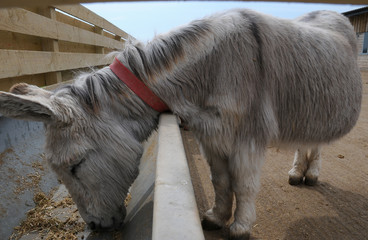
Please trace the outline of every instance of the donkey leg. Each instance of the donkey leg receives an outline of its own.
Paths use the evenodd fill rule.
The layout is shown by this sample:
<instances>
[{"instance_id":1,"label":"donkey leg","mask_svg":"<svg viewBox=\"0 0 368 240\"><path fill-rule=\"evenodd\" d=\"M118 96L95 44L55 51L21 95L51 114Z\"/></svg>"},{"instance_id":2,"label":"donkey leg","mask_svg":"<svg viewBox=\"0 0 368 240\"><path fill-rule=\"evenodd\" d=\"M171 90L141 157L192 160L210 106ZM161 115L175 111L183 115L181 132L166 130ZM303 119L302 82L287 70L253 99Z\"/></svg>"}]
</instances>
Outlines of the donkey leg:
<instances>
[{"instance_id":1,"label":"donkey leg","mask_svg":"<svg viewBox=\"0 0 368 240\"><path fill-rule=\"evenodd\" d=\"M308 158L308 170L306 171L305 178L305 184L308 185L312 186L316 184L318 180L320 167L321 163L321 160L320 147L318 146L313 148L312 147L310 155Z\"/></svg>"},{"instance_id":2,"label":"donkey leg","mask_svg":"<svg viewBox=\"0 0 368 240\"><path fill-rule=\"evenodd\" d=\"M304 175L308 167L308 163L307 159L308 151L307 149L297 149L297 152L296 150L295 155L292 169L289 172L289 184L292 185L297 185L303 182Z\"/></svg>"},{"instance_id":3,"label":"donkey leg","mask_svg":"<svg viewBox=\"0 0 368 240\"><path fill-rule=\"evenodd\" d=\"M255 203L256 196L258 192L260 184L260 172L264 157L264 153L263 151L247 148L247 150L242 150L231 159L230 166L232 181L232 190L234 191L236 199L236 209L234 215L235 220L230 227L230 239L235 240L242 240L249 239L251 228L256 218Z\"/></svg>"},{"instance_id":4,"label":"donkey leg","mask_svg":"<svg viewBox=\"0 0 368 240\"><path fill-rule=\"evenodd\" d=\"M228 170L228 164L227 159L224 159L214 156L214 154L208 154L208 150L206 154L210 166L212 178L212 182L214 187L215 193L215 205L209 210L205 214L203 219L202 224L203 229L208 230L213 230L218 229L225 225L227 221L231 218L232 213L233 193L231 190L230 180L230 176Z\"/></svg>"}]
</instances>

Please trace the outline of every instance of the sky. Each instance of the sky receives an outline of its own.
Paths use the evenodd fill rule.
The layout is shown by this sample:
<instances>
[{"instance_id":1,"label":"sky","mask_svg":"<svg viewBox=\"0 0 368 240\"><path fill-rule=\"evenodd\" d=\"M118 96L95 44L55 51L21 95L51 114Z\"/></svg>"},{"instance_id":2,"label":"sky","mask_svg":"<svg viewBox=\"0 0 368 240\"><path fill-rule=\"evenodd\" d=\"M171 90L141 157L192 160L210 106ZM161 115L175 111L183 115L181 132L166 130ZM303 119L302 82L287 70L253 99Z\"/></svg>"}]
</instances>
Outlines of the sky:
<instances>
[{"instance_id":1,"label":"sky","mask_svg":"<svg viewBox=\"0 0 368 240\"><path fill-rule=\"evenodd\" d=\"M297 17L311 11L318 10L332 10L340 13L356 9L364 6L359 5L339 4L322 4L302 3L250 2L246 1L242 2L213 2L199 1L195 2L185 1L166 1L164 2L111 2L82 4L86 7L104 18L137 39L144 42L151 40L157 34L168 32L171 29L186 24L192 20L202 18L216 12L234 8L247 8L251 9L278 17L290 19Z\"/></svg>"}]
</instances>

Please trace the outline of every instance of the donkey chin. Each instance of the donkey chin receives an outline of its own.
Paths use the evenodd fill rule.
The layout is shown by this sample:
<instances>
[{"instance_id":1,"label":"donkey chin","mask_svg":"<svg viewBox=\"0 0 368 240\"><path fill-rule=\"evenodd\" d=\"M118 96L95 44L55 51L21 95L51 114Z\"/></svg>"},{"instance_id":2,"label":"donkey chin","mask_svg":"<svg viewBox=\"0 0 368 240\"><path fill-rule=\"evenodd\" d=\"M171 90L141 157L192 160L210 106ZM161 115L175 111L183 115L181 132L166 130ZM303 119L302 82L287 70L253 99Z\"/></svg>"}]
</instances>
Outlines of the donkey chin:
<instances>
[{"instance_id":1,"label":"donkey chin","mask_svg":"<svg viewBox=\"0 0 368 240\"><path fill-rule=\"evenodd\" d=\"M65 182L64 183L67 188L69 192L75 203L82 218L92 231L112 231L120 229L123 227L126 216L126 208L123 201L124 198L120 198L121 202L122 203L118 203L118 201L112 202L107 202L102 200L97 196L93 197L87 193L85 196L82 192L75 192L76 188L69 188L72 187Z\"/></svg>"},{"instance_id":2,"label":"donkey chin","mask_svg":"<svg viewBox=\"0 0 368 240\"><path fill-rule=\"evenodd\" d=\"M96 231L112 231L120 229L123 227L124 221L126 214L126 209L123 205L121 208L112 215L111 213L105 216L103 216L97 217L80 210L79 211L83 219L88 225L91 230Z\"/></svg>"},{"instance_id":3,"label":"donkey chin","mask_svg":"<svg viewBox=\"0 0 368 240\"><path fill-rule=\"evenodd\" d=\"M86 159L79 162L76 167L72 167L70 172L60 167L59 168L53 167L58 176L63 182L77 206L79 212L84 221L87 223L91 230L98 231L107 231L120 229L123 225L127 212L124 203L129 187L138 174L138 171L129 171L132 173L130 177L129 184L125 180L122 174L117 170L114 175L110 171L106 171L106 167L99 168L95 171L99 173L98 179L94 177L89 168L92 163L95 159L94 153L88 153ZM97 167L104 166L100 162ZM108 162L110 159L106 158L104 162ZM113 165L112 161L110 161L110 165ZM118 166L114 166L114 168L118 168Z\"/></svg>"},{"instance_id":4,"label":"donkey chin","mask_svg":"<svg viewBox=\"0 0 368 240\"><path fill-rule=\"evenodd\" d=\"M88 196L91 201L86 201L86 199L80 199L80 194L74 195L72 191L69 192L77 206L79 212L81 216L91 230L96 231L112 231L120 229L123 227L126 216L126 207L121 199L121 203L115 202L116 203L110 202L108 203L100 200L98 197L94 197Z\"/></svg>"}]
</instances>

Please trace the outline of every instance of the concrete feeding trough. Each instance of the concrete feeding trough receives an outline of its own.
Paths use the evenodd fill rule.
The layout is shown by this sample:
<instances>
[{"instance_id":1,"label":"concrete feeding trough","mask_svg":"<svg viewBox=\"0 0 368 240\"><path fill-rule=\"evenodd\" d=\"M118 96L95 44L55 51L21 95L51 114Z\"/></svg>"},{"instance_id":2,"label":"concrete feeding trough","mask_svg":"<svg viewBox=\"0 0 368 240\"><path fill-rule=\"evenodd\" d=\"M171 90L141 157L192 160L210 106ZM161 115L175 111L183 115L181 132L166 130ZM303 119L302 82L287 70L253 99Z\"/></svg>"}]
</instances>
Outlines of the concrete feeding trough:
<instances>
[{"instance_id":1,"label":"concrete feeding trough","mask_svg":"<svg viewBox=\"0 0 368 240\"><path fill-rule=\"evenodd\" d=\"M54 239L62 239L64 232L69 233L68 237L78 239L101 239L105 238L122 239L204 239L185 155L176 117L168 114L163 114L160 118L159 129L144 143L145 151L142 157L140 167L140 174L132 186L130 192L131 197L128 201L126 222L122 230L115 232L107 232L101 233L91 232L85 225L64 186L58 182L57 178L47 165L43 155L44 135L43 125L39 123L10 119L0 116L0 239L46 239L50 237ZM48 219L49 225L33 230L24 231L24 221L40 209L40 217ZM56 225L67 225L67 231L59 231L52 223ZM31 218L31 225L37 224L35 220Z\"/></svg>"}]
</instances>

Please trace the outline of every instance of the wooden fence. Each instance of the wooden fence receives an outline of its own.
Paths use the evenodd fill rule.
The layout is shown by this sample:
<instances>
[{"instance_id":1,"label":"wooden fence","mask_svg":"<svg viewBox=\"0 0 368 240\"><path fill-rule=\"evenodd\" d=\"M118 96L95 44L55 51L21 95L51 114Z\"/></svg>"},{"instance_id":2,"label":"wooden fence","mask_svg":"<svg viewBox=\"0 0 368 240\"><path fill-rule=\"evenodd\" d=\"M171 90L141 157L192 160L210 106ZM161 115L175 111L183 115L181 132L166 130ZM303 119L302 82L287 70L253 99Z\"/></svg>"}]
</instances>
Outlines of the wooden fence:
<instances>
[{"instance_id":1,"label":"wooden fence","mask_svg":"<svg viewBox=\"0 0 368 240\"><path fill-rule=\"evenodd\" d=\"M39 86L43 86L58 83L72 79L73 73L92 67L100 67L111 63L112 59L106 56L109 52L124 48L124 44L129 35L104 19L81 5L62 5L56 6L46 7L0 9L0 90L7 91L14 83L21 82L25 82Z\"/></svg>"}]
</instances>

